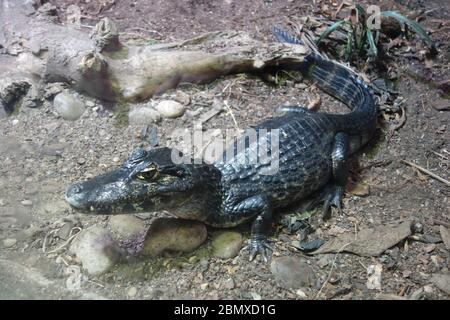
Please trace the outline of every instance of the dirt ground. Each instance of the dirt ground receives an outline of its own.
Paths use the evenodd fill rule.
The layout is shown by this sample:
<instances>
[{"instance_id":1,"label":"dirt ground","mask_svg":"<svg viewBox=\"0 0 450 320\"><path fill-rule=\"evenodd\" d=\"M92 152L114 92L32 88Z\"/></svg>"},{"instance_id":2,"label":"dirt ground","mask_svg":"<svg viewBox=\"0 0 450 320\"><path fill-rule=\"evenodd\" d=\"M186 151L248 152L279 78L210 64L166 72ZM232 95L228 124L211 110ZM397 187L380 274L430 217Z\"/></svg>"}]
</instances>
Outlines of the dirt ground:
<instances>
[{"instance_id":1,"label":"dirt ground","mask_svg":"<svg viewBox=\"0 0 450 320\"><path fill-rule=\"evenodd\" d=\"M50 235L69 219L82 228L95 224L107 224L108 216L85 216L73 212L64 201L64 192L69 184L106 171L126 158L135 147L149 144L139 138L140 128L118 125L117 115L99 101L86 99L91 102L80 120L73 122L63 121L49 103L35 109L25 108L0 122L0 239L15 239L17 243L0 249L0 281L5 287L0 293L1 298L45 298L49 299L80 298L135 299L297 299L306 297L296 291L280 287L274 280L267 263L260 261L248 262L248 251L242 250L236 258L224 260L213 257L202 257L202 249L176 258L168 256L146 261L138 260L118 265L112 272L96 277L83 274L82 291L66 291L68 276L65 266L73 260L65 249L48 254L65 242ZM412 162L448 180L450 159L449 111L438 111L438 107L449 106L450 102L431 82L447 80L449 76L449 28L431 35L438 44L439 54L432 66L425 66L425 62L415 58L395 57L398 68L397 92L405 99L406 122L395 131L390 120L380 116L377 138L357 156L351 172L352 179L370 187L369 195L359 197L347 192L344 201L344 215L335 214L315 232L326 240L342 232L376 226L412 216L423 225L427 241L405 240L375 259L349 254L307 256L289 246L288 242L296 238L280 227L274 236L275 247L274 256L291 255L304 257L318 276L317 285L304 292L307 299L376 299L384 296L406 298L419 291L423 299L449 299L448 295L429 282L432 275L438 273L448 274L450 266L450 253L439 239L439 224L450 227L450 187L400 161ZM114 19L125 37L136 33L161 42L185 38L207 31L230 29L244 30L260 39L271 38L270 28L275 25L285 26L287 19L313 14L328 0L316 5L311 1L215 0L163 1L107 1L53 0L62 21L69 4L77 4L82 10L84 26L92 26L101 18L107 16ZM193 120L206 110L216 94L227 100L238 125L245 128L273 115L277 106L287 103L305 105L319 92L291 81L280 87L271 86L257 78L246 76L233 76L200 86L187 85L180 89L192 98L187 112L179 119L165 119L157 125L161 145L173 129L182 126L192 127ZM411 10L423 9L426 13L425 28L435 28L436 20L449 20L450 6L447 1L406 1L383 1L383 6L390 9ZM369 290L366 285L368 265L383 265L381 290ZM209 128L235 128L231 113L224 112L207 122ZM346 112L345 107L321 92L322 100L321 111ZM22 278L33 277L35 286L24 280L13 282L6 280L13 271L25 273ZM236 228L249 239L248 225Z\"/></svg>"}]
</instances>

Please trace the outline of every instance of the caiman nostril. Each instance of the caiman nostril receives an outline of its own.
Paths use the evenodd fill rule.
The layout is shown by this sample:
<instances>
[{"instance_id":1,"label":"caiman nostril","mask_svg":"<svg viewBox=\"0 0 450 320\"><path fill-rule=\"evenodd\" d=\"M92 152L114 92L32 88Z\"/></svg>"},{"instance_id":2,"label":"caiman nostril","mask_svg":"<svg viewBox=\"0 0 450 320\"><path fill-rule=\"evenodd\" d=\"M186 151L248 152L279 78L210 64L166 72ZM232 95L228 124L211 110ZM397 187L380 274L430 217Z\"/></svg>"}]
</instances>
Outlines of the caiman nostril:
<instances>
[{"instance_id":1,"label":"caiman nostril","mask_svg":"<svg viewBox=\"0 0 450 320\"><path fill-rule=\"evenodd\" d=\"M81 192L82 190L82 186L81 186L77 184L73 185L71 188L70 186L69 193L73 193L76 194Z\"/></svg>"}]
</instances>

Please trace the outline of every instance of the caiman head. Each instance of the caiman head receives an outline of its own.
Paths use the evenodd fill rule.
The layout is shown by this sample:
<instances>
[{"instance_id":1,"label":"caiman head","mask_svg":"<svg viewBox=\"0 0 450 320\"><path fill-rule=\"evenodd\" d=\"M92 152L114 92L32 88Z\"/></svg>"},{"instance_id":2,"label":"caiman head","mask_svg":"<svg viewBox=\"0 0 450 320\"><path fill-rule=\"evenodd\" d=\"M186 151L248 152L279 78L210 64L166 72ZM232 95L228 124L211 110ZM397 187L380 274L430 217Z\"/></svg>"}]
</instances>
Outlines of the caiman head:
<instances>
[{"instance_id":1,"label":"caiman head","mask_svg":"<svg viewBox=\"0 0 450 320\"><path fill-rule=\"evenodd\" d=\"M201 183L196 178L197 173L193 165L174 164L171 159L172 148L156 148L148 151L139 148L133 151L130 157L117 169L103 175L98 176L84 182L74 184L69 187L65 196L66 200L73 208L86 213L110 214L117 213L128 213L169 209L189 200L196 191Z\"/></svg>"}]
</instances>

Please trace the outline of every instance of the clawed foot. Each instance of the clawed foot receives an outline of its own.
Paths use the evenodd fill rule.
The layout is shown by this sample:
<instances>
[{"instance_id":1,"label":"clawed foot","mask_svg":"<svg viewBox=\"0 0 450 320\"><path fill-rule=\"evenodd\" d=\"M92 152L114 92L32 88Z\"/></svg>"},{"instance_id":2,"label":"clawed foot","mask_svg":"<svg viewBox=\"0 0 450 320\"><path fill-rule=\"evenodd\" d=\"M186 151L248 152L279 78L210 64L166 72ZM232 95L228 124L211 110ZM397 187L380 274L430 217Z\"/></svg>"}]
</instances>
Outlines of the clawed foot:
<instances>
[{"instance_id":1,"label":"clawed foot","mask_svg":"<svg viewBox=\"0 0 450 320\"><path fill-rule=\"evenodd\" d=\"M344 188L340 186L333 186L325 198L325 201L323 207L322 214L322 218L325 220L329 218L330 218L331 214L332 207L336 208L341 215L342 213L342 200L344 192Z\"/></svg>"},{"instance_id":2,"label":"clawed foot","mask_svg":"<svg viewBox=\"0 0 450 320\"><path fill-rule=\"evenodd\" d=\"M249 261L253 261L257 254L260 253L263 259L265 263L268 261L268 255L272 250L273 252L273 246L271 242L264 237L256 236L252 236L250 243L249 249L250 251L250 256Z\"/></svg>"}]
</instances>

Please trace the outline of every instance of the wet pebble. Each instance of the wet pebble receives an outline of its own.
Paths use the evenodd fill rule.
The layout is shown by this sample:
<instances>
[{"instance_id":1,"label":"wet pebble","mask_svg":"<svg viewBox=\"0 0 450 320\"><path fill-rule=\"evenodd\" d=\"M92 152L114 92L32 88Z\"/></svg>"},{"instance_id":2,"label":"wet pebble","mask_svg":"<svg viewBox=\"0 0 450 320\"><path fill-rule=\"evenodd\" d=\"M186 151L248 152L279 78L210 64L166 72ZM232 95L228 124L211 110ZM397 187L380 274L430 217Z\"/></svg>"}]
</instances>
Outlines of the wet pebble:
<instances>
[{"instance_id":1,"label":"wet pebble","mask_svg":"<svg viewBox=\"0 0 450 320\"><path fill-rule=\"evenodd\" d=\"M155 108L163 117L168 118L175 118L179 117L183 115L185 111L185 107L180 103L176 101L172 100L164 100L159 103Z\"/></svg>"},{"instance_id":2,"label":"wet pebble","mask_svg":"<svg viewBox=\"0 0 450 320\"><path fill-rule=\"evenodd\" d=\"M199 222L174 218L156 218L153 222L147 232L144 243L144 247L142 251L142 255L154 257L167 250L179 252L191 252L203 243L207 237L207 231L205 225Z\"/></svg>"},{"instance_id":3,"label":"wet pebble","mask_svg":"<svg viewBox=\"0 0 450 320\"><path fill-rule=\"evenodd\" d=\"M181 91L177 91L176 95L174 99L178 102L186 106L187 105L190 103L190 98L189 94L185 93Z\"/></svg>"},{"instance_id":4,"label":"wet pebble","mask_svg":"<svg viewBox=\"0 0 450 320\"><path fill-rule=\"evenodd\" d=\"M13 247L17 242L17 240L13 238L8 238L3 240L3 246L7 248Z\"/></svg>"},{"instance_id":5,"label":"wet pebble","mask_svg":"<svg viewBox=\"0 0 450 320\"><path fill-rule=\"evenodd\" d=\"M159 112L152 108L147 106L143 106L135 108L129 112L129 123L132 125L150 125L161 120L161 116Z\"/></svg>"},{"instance_id":6,"label":"wet pebble","mask_svg":"<svg viewBox=\"0 0 450 320\"><path fill-rule=\"evenodd\" d=\"M73 121L79 119L84 112L85 108L84 104L77 98L70 94L66 92L61 92L54 97L53 103L56 111L60 114L62 118L66 120Z\"/></svg>"},{"instance_id":7,"label":"wet pebble","mask_svg":"<svg viewBox=\"0 0 450 320\"><path fill-rule=\"evenodd\" d=\"M226 280L224 284L224 288L230 290L235 288L235 283L233 279L234 278L230 278Z\"/></svg>"},{"instance_id":8,"label":"wet pebble","mask_svg":"<svg viewBox=\"0 0 450 320\"><path fill-rule=\"evenodd\" d=\"M96 275L102 274L110 270L119 260L121 256L121 250L113 239L109 231L99 226L93 226L83 230L73 243L71 247L71 252L75 254L82 263L83 268L86 269L89 274Z\"/></svg>"},{"instance_id":9,"label":"wet pebble","mask_svg":"<svg viewBox=\"0 0 450 320\"><path fill-rule=\"evenodd\" d=\"M27 199L28 200L25 200L21 201L21 204L25 206L32 206L33 202L32 204L32 201Z\"/></svg>"},{"instance_id":10,"label":"wet pebble","mask_svg":"<svg viewBox=\"0 0 450 320\"><path fill-rule=\"evenodd\" d=\"M135 287L131 287L128 291L127 293L128 297L132 298L136 296L137 294L137 288Z\"/></svg>"},{"instance_id":11,"label":"wet pebble","mask_svg":"<svg viewBox=\"0 0 450 320\"><path fill-rule=\"evenodd\" d=\"M315 285L316 281L316 277L312 269L305 261L300 258L293 256L285 256L283 257L274 258L271 263L270 269L276 280L278 284L285 288L298 289L304 287L311 287Z\"/></svg>"},{"instance_id":12,"label":"wet pebble","mask_svg":"<svg viewBox=\"0 0 450 320\"><path fill-rule=\"evenodd\" d=\"M222 232L213 238L212 243L213 255L220 258L226 259L233 258L237 256L242 246L243 238L241 234L237 232L231 231Z\"/></svg>"}]
</instances>

